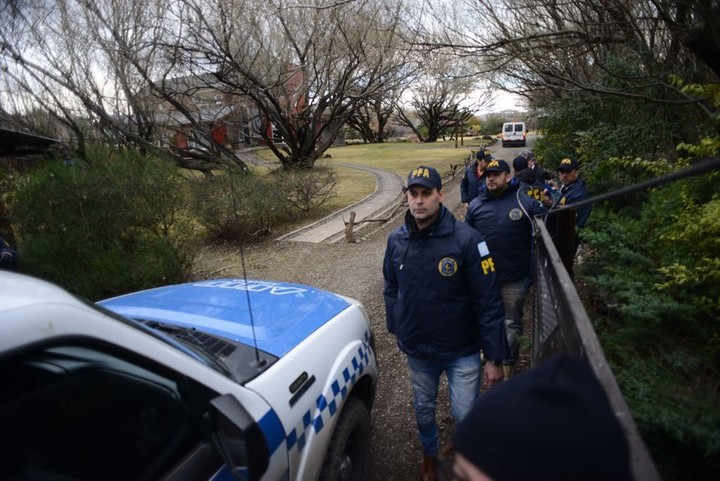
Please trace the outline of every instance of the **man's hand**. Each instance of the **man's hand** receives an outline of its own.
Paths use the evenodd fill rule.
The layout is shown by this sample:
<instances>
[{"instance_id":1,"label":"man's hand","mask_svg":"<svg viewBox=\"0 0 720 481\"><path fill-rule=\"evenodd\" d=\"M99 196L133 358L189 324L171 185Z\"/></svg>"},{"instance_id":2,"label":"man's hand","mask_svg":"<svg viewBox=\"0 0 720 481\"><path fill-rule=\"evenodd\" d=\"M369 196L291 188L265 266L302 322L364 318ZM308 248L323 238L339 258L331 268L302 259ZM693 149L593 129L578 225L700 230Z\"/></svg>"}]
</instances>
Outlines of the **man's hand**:
<instances>
[{"instance_id":1,"label":"man's hand","mask_svg":"<svg viewBox=\"0 0 720 481\"><path fill-rule=\"evenodd\" d=\"M542 193L543 195L542 204L546 207L551 208L554 204L554 200L550 193L548 189L544 189Z\"/></svg>"},{"instance_id":2,"label":"man's hand","mask_svg":"<svg viewBox=\"0 0 720 481\"><path fill-rule=\"evenodd\" d=\"M484 384L487 388L491 388L494 385L504 380L504 373L502 365L497 366L491 362L487 361L485 364L483 375L483 380Z\"/></svg>"}]
</instances>

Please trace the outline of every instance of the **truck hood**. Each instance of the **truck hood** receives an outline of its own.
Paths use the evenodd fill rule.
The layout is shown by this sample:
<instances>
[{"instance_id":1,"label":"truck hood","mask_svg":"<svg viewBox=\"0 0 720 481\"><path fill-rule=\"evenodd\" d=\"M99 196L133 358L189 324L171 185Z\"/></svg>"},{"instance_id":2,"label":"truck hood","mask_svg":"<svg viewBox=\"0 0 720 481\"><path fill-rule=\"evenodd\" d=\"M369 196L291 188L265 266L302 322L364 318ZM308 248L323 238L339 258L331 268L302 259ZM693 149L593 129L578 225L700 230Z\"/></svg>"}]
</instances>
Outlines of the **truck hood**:
<instances>
[{"instance_id":1,"label":"truck hood","mask_svg":"<svg viewBox=\"0 0 720 481\"><path fill-rule=\"evenodd\" d=\"M160 322L187 328L191 327L254 347L256 342L259 349L279 358L283 356L317 329L341 312L352 305L350 300L336 294L299 284L239 279L216 279L162 287L125 295L101 301L98 304L122 316L138 320Z\"/></svg>"}]
</instances>

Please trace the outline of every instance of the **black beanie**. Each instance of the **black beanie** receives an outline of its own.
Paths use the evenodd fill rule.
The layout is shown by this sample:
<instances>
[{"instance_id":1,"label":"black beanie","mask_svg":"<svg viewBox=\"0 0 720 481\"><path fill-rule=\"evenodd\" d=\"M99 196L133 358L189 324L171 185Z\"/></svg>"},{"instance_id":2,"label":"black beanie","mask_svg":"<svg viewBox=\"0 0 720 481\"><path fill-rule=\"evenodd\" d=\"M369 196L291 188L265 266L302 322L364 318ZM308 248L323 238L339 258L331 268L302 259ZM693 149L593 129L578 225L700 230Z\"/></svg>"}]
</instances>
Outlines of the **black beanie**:
<instances>
[{"instance_id":1,"label":"black beanie","mask_svg":"<svg viewBox=\"0 0 720 481\"><path fill-rule=\"evenodd\" d=\"M578 359L564 355L551 359L492 388L477 401L464 420L458 425L453 439L456 451L495 481L632 481L628 446L625 434L601 385L588 364Z\"/></svg>"},{"instance_id":2,"label":"black beanie","mask_svg":"<svg viewBox=\"0 0 720 481\"><path fill-rule=\"evenodd\" d=\"M513 159L513 169L516 173L524 170L528 168L528 161L526 157L522 156L517 156L517 157Z\"/></svg>"}]
</instances>

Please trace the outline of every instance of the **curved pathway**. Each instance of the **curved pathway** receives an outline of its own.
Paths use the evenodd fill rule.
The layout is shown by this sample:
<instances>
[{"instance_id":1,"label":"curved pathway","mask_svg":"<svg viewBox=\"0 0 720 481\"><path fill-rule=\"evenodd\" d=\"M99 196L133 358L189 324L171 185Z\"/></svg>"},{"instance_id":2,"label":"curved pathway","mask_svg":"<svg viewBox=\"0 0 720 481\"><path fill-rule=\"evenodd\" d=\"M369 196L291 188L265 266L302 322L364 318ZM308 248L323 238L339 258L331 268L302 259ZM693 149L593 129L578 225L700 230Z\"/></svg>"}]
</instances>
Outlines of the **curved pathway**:
<instances>
[{"instance_id":1,"label":"curved pathway","mask_svg":"<svg viewBox=\"0 0 720 481\"><path fill-rule=\"evenodd\" d=\"M345 222L349 220L351 211L356 212L354 234L370 226L380 227L381 223L377 222L360 222L366 219L382 219L391 214L403 200L404 179L397 174L379 169L355 164L339 163L339 167L358 169L373 173L376 178L376 187L374 192L362 200L313 223L286 234L275 239L279 241L291 241L315 243L334 243L345 239ZM459 182L462 172L458 172L457 178L444 179L445 197L444 205L452 211L460 204ZM491 153L497 158L502 158L511 164L514 158L523 148L503 148L497 144L490 147ZM532 148L534 141L530 137L527 148Z\"/></svg>"},{"instance_id":2,"label":"curved pathway","mask_svg":"<svg viewBox=\"0 0 720 481\"><path fill-rule=\"evenodd\" d=\"M404 180L397 174L382 170L354 164L341 163L337 166L362 170L373 173L376 178L376 187L373 193L360 201L334 213L314 223L291 232L280 237L275 240L317 243L333 243L345 238L345 222L349 220L351 210L356 213L355 223L360 222L365 219L379 219L388 214L396 207L401 200L403 195ZM366 222L355 225L354 232L376 223L372 222Z\"/></svg>"}]
</instances>

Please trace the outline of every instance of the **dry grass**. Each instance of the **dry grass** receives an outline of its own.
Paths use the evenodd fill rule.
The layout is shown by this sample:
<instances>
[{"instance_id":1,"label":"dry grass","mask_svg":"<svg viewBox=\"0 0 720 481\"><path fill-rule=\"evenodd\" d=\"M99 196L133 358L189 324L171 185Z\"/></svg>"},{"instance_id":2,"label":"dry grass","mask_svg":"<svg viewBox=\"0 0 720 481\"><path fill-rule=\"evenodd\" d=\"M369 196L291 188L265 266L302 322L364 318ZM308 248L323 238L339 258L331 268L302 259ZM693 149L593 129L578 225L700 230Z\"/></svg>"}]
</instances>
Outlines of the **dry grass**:
<instances>
[{"instance_id":1,"label":"dry grass","mask_svg":"<svg viewBox=\"0 0 720 481\"><path fill-rule=\"evenodd\" d=\"M434 166L443 175L450 174L451 165L462 164L471 152L488 143L475 138L466 140L456 148L454 141L440 141L433 143L403 142L391 142L380 144L361 144L333 147L327 151L328 157L317 161L316 167L327 167L334 168L338 175L338 182L335 196L323 205L298 221L300 223L316 220L363 199L375 190L375 176L365 171L345 167L339 164L354 164L394 172L404 178L411 169L420 165ZM280 164L269 149L260 149L254 153L261 158L278 166ZM254 172L261 174L270 170L266 167L253 167Z\"/></svg>"},{"instance_id":2,"label":"dry grass","mask_svg":"<svg viewBox=\"0 0 720 481\"><path fill-rule=\"evenodd\" d=\"M331 148L328 152L332 157L331 164L342 163L350 163L373 167L395 172L404 177L413 168L420 165L428 165L436 168L443 174L450 172L450 164L459 164L473 151L484 145L483 141L476 139L465 140L464 145L455 147L455 141L439 141L434 143L394 142L379 144L351 145Z\"/></svg>"}]
</instances>

